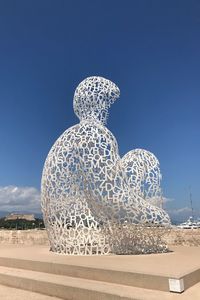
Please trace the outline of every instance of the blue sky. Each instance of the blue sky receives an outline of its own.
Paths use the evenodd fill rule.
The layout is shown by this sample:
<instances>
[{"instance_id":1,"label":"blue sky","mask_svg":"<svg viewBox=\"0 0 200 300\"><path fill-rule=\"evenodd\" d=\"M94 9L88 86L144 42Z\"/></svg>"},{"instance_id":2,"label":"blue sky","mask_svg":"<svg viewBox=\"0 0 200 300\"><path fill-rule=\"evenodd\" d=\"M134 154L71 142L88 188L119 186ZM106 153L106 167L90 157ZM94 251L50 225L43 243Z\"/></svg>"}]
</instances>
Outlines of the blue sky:
<instances>
[{"instance_id":1,"label":"blue sky","mask_svg":"<svg viewBox=\"0 0 200 300\"><path fill-rule=\"evenodd\" d=\"M111 79L120 87L121 96L111 108L108 127L117 138L121 156L133 148L144 148L154 153L159 158L163 177L162 185L165 197L172 200L166 204L169 210L176 214L189 211L189 186L191 186L194 208L198 215L200 211L200 49L200 2L192 0L173 1L127 0L122 1L110 0L68 0L26 0L22 1L0 0L0 119L0 210L33 209L29 204L39 200L40 179L45 158L53 143L64 130L79 122L73 112L72 102L74 90L80 81L88 76L97 75Z\"/></svg>"}]
</instances>

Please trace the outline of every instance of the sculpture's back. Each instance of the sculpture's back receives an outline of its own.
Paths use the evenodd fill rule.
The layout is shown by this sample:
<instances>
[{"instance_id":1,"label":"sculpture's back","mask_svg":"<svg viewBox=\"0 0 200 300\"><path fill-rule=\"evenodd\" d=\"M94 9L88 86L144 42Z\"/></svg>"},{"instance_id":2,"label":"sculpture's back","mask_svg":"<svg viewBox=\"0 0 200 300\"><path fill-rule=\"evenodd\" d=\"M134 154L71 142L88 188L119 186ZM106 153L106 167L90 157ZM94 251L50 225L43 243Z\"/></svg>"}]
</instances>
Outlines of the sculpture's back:
<instances>
[{"instance_id":1,"label":"sculpture's back","mask_svg":"<svg viewBox=\"0 0 200 300\"><path fill-rule=\"evenodd\" d=\"M109 174L119 158L118 155L117 143L114 137L103 124L106 122L109 107L119 95L119 90L115 84L108 80L100 77L91 77L86 79L77 87L74 97L74 108L75 112L80 119L80 123L66 130L57 140L50 151L46 160L43 172L42 181L42 209L52 251L70 254L103 254L108 253L109 249L105 239L102 235L99 225L101 217L105 217L102 208L101 202L107 192L105 186L99 189L102 193L96 193L100 184L99 178L105 176L105 171Z\"/></svg>"}]
</instances>

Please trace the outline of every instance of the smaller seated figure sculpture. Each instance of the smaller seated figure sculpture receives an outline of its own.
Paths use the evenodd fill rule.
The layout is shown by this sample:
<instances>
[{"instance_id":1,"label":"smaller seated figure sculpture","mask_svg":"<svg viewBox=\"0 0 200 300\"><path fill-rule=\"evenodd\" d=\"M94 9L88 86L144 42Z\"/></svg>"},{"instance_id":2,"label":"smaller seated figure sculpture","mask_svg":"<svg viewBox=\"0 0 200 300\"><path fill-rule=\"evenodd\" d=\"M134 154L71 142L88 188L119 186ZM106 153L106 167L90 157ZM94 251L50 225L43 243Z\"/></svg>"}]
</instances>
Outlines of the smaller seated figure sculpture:
<instances>
[{"instance_id":1,"label":"smaller seated figure sculpture","mask_svg":"<svg viewBox=\"0 0 200 300\"><path fill-rule=\"evenodd\" d=\"M134 163L135 158L141 160L141 155L152 156L146 152L135 151L127 154L122 160L119 155L117 142L114 136L105 126L107 120L109 107L120 95L119 88L111 81L102 77L95 76L86 78L76 88L73 101L74 111L80 120L78 124L66 130L58 139L53 146L48 155L44 166L42 178L42 209L45 223L52 251L67 254L79 254L83 255L100 254L108 254L110 247L101 230L101 226L112 219L122 223L126 222L133 223L153 223L166 225L170 223L169 216L162 208L152 204L149 198L156 195L154 180L149 179L158 166L153 168L151 159L142 164L142 168L138 167L138 163ZM141 187L145 180L149 185L149 191ZM148 172L143 170L148 167ZM158 185L159 180L155 177Z\"/></svg>"}]
</instances>

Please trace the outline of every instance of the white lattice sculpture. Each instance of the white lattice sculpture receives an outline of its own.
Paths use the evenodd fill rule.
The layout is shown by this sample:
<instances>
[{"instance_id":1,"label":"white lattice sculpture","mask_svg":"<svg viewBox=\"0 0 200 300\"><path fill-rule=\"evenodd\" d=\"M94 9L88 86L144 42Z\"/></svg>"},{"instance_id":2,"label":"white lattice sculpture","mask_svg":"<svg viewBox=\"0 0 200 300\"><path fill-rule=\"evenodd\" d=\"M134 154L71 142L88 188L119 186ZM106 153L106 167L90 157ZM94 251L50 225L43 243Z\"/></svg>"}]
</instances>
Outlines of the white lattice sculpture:
<instances>
[{"instance_id":1,"label":"white lattice sculpture","mask_svg":"<svg viewBox=\"0 0 200 300\"><path fill-rule=\"evenodd\" d=\"M124 172L127 176L127 180L129 188L135 193L139 195L144 199L150 203L162 208L162 193L161 189L160 184L162 177L160 171L159 162L153 153L143 149L136 149L130 151L126 154L124 156L121 160L122 167Z\"/></svg>"},{"instance_id":2,"label":"white lattice sculpture","mask_svg":"<svg viewBox=\"0 0 200 300\"><path fill-rule=\"evenodd\" d=\"M76 89L73 102L75 114L80 118L80 123L68 129L60 136L51 149L45 162L42 179L42 209L45 223L52 251L67 254L107 254L110 248L108 242L101 229L101 225L113 220L122 223L126 222L133 223L153 223L166 225L170 223L167 213L161 208L151 203L150 198L157 197L160 192L160 177L158 161L152 154L144 150L134 150L130 152L121 159L119 155L117 142L114 136L105 126L110 105L120 96L119 88L112 82L104 78L95 76L87 78L80 83ZM150 185L147 190L142 187L145 182Z\"/></svg>"}]
</instances>

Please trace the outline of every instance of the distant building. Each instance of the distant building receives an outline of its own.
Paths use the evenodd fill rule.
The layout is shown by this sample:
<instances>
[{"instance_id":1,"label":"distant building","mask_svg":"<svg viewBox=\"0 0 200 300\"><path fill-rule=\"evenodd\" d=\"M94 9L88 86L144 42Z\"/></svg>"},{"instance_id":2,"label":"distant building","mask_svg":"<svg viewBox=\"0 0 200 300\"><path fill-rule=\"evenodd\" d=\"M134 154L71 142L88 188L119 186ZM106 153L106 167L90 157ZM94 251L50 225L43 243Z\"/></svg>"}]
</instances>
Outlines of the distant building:
<instances>
[{"instance_id":1,"label":"distant building","mask_svg":"<svg viewBox=\"0 0 200 300\"><path fill-rule=\"evenodd\" d=\"M10 220L16 220L21 219L29 221L35 221L35 217L34 214L22 214L12 213L10 214L5 217L5 221Z\"/></svg>"}]
</instances>

